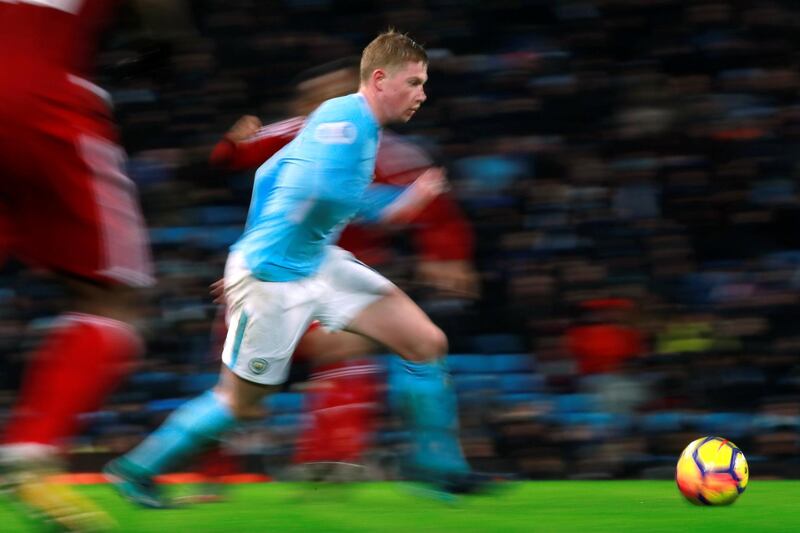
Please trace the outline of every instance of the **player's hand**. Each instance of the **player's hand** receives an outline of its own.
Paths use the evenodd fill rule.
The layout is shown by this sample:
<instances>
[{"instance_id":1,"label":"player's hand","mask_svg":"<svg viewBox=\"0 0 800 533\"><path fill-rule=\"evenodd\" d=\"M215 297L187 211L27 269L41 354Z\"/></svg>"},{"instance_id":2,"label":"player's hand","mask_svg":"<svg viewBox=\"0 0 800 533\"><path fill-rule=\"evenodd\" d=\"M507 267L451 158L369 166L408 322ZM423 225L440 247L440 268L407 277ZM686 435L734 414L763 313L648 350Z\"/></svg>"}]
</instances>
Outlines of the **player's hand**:
<instances>
[{"instance_id":1,"label":"player's hand","mask_svg":"<svg viewBox=\"0 0 800 533\"><path fill-rule=\"evenodd\" d=\"M244 115L238 119L226 134L226 138L235 143L240 142L252 136L262 127L262 123L258 117L250 115Z\"/></svg>"},{"instance_id":2,"label":"player's hand","mask_svg":"<svg viewBox=\"0 0 800 533\"><path fill-rule=\"evenodd\" d=\"M210 291L213 301L213 303L222 305L225 304L224 279L225 278L221 278L212 283L209 287Z\"/></svg>"},{"instance_id":3,"label":"player's hand","mask_svg":"<svg viewBox=\"0 0 800 533\"><path fill-rule=\"evenodd\" d=\"M459 260L443 260L441 261L421 261L417 267L417 278L419 282L434 287L443 295L474 299L480 296L479 276L469 261Z\"/></svg>"},{"instance_id":4,"label":"player's hand","mask_svg":"<svg viewBox=\"0 0 800 533\"><path fill-rule=\"evenodd\" d=\"M416 196L416 202L424 207L439 195L449 190L449 184L446 178L446 172L444 168L440 167L431 167L420 175L411 186Z\"/></svg>"},{"instance_id":5,"label":"player's hand","mask_svg":"<svg viewBox=\"0 0 800 533\"><path fill-rule=\"evenodd\" d=\"M422 173L393 204L387 208L382 219L382 223L393 224L405 224L410 222L438 196L450 189L449 184L446 178L446 171L441 167L431 167Z\"/></svg>"}]
</instances>

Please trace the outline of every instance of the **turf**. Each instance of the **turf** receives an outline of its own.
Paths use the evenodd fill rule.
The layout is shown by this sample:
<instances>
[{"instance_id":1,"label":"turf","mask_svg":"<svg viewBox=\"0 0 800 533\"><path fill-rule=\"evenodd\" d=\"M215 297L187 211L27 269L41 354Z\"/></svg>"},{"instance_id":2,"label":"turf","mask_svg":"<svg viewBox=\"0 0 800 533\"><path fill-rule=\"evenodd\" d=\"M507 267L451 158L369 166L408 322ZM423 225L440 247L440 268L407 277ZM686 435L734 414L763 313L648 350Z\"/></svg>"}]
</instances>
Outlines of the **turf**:
<instances>
[{"instance_id":1,"label":"turf","mask_svg":"<svg viewBox=\"0 0 800 533\"><path fill-rule=\"evenodd\" d=\"M76 487L108 510L121 525L120 530L131 532L228 532L243 533L256 531L387 532L591 532L774 532L800 531L800 515L797 511L800 498L800 481L755 481L733 506L716 508L696 507L684 501L671 481L554 481L509 483L497 494L462 498L456 502L444 502L411 492L409 484L375 483L331 487L326 485L278 483L237 485L229 488L227 502L196 505L174 510L141 510L121 501L108 485L92 485ZM31 527L6 504L0 507L0 531L29 531ZM186 491L190 487L184 486L173 490Z\"/></svg>"}]
</instances>

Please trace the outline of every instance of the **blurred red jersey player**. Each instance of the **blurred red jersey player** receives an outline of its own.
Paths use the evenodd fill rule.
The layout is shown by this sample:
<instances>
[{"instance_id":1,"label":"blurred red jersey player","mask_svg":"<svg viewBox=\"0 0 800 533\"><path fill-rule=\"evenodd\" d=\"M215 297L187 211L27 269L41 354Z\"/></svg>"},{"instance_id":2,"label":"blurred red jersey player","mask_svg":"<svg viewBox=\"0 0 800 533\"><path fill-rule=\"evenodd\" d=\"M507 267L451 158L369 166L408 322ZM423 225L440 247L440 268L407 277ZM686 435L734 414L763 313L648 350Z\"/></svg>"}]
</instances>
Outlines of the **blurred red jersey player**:
<instances>
[{"instance_id":1,"label":"blurred red jersey player","mask_svg":"<svg viewBox=\"0 0 800 533\"><path fill-rule=\"evenodd\" d=\"M294 459L295 463L339 463L344 469L334 468L331 474L338 478L353 463L359 463L369 443L374 423L374 407L377 403L376 367L365 360L352 360L352 356L366 356L375 351L375 346L366 338L343 331L330 333L312 325L298 346L295 357L305 359L313 365L312 386L308 407L311 420L301 436ZM412 202L408 204L423 207L406 210L401 207L380 225L349 224L337 244L352 252L362 261L378 268L392 261L390 230L402 226L409 228L420 258L417 270L420 280L439 290L464 297L474 297L477 292L477 276L472 267L473 243L471 229L454 200L447 194L437 194L427 202ZM343 59L308 71L298 83L294 109L299 116L263 127L255 116L243 116L216 146L211 157L212 164L227 170L242 170L255 168L293 139L305 124L305 118L322 100L356 91L358 76L357 60ZM374 182L400 186L410 186L434 162L422 149L390 132L384 132L377 157ZM312 477L330 472L325 469L308 469Z\"/></svg>"},{"instance_id":2,"label":"blurred red jersey player","mask_svg":"<svg viewBox=\"0 0 800 533\"><path fill-rule=\"evenodd\" d=\"M11 255L34 267L46 269L65 284L73 301L71 311L61 316L38 350L31 356L20 394L0 448L0 462L20 501L68 530L97 526L103 515L63 487L44 482L49 471L62 445L77 431L77 415L97 409L141 350L141 339L131 324L136 317L135 289L152 284L150 251L135 188L123 169L125 154L118 144L107 94L89 80L100 32L106 28L116 2L101 0L0 1L0 70L5 74L0 89L0 220L4 258Z\"/></svg>"}]
</instances>

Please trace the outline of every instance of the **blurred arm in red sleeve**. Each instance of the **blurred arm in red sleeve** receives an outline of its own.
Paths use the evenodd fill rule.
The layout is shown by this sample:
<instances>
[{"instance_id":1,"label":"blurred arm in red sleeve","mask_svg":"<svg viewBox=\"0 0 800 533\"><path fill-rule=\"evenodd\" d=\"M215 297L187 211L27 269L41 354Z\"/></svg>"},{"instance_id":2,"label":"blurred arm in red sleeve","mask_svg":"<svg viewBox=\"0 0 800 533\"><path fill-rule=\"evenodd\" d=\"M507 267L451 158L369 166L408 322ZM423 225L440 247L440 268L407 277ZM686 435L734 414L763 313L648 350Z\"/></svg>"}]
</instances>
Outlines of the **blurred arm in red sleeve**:
<instances>
[{"instance_id":1,"label":"blurred arm in red sleeve","mask_svg":"<svg viewBox=\"0 0 800 533\"><path fill-rule=\"evenodd\" d=\"M475 298L479 296L479 277L473 266L474 246L472 228L450 193L443 193L432 201L413 221L413 238L421 259L417 269L417 277L421 282L430 284L446 294L464 297Z\"/></svg>"},{"instance_id":2,"label":"blurred arm in red sleeve","mask_svg":"<svg viewBox=\"0 0 800 533\"><path fill-rule=\"evenodd\" d=\"M443 295L473 298L479 296L479 277L473 266L474 244L472 228L451 194L445 191L433 199L411 219L409 228L415 248L420 258L416 273L417 281L437 288ZM408 186L434 164L430 156L419 147L386 130L383 136L376 166L376 182L404 186Z\"/></svg>"},{"instance_id":3,"label":"blurred arm in red sleeve","mask_svg":"<svg viewBox=\"0 0 800 533\"><path fill-rule=\"evenodd\" d=\"M210 159L210 163L215 166L230 171L253 169L258 167L294 138L300 130L305 121L305 117L296 117L262 127L259 118L247 115L240 118L217 144L213 150Z\"/></svg>"}]
</instances>

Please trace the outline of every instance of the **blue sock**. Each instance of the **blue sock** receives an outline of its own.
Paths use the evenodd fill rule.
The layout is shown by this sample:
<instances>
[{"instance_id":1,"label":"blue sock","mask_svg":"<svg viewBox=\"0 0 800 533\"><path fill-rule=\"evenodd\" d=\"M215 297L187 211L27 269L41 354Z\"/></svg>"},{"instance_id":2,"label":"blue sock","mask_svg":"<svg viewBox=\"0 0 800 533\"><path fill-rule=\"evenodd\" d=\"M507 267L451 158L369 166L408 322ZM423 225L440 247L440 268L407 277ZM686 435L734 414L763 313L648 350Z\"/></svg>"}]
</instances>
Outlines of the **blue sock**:
<instances>
[{"instance_id":1,"label":"blue sock","mask_svg":"<svg viewBox=\"0 0 800 533\"><path fill-rule=\"evenodd\" d=\"M151 476L161 474L174 467L215 440L220 435L235 425L236 420L225 405L221 403L212 390L207 392L183 404L170 415L161 426L134 449L127 453L124 458L130 465Z\"/></svg>"},{"instance_id":2,"label":"blue sock","mask_svg":"<svg viewBox=\"0 0 800 533\"><path fill-rule=\"evenodd\" d=\"M470 467L463 455L458 436L459 429L456 394L450 382L449 374L443 361L427 363L417 363L398 358L392 369L389 382L393 404L400 412L410 433L412 447L409 459L412 467L425 470L446 473L455 473L468 472Z\"/></svg>"}]
</instances>

